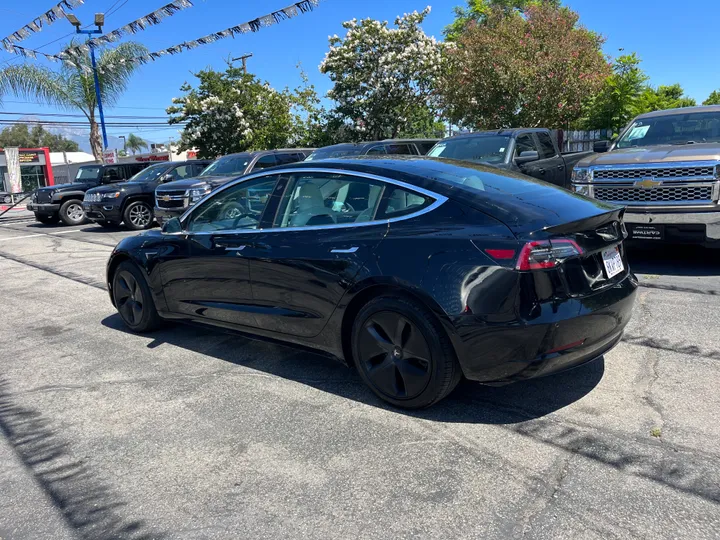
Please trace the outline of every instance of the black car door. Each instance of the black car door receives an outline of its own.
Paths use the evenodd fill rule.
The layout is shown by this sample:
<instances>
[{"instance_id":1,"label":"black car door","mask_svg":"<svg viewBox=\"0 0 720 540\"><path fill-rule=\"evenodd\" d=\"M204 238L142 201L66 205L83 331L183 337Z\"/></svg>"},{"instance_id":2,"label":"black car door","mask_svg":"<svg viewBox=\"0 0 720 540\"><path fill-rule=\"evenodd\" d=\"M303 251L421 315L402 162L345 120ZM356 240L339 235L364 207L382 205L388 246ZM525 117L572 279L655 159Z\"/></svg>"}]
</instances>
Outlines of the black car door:
<instances>
[{"instance_id":1,"label":"black car door","mask_svg":"<svg viewBox=\"0 0 720 540\"><path fill-rule=\"evenodd\" d=\"M278 176L273 175L232 184L197 206L185 220L182 234L186 240L187 249L177 257L163 265L163 283L169 310L200 321L215 322L251 327L256 326L248 262L245 250L257 241L256 234L275 189L283 189L278 183Z\"/></svg>"},{"instance_id":2,"label":"black car door","mask_svg":"<svg viewBox=\"0 0 720 540\"><path fill-rule=\"evenodd\" d=\"M535 136L538 144L540 161L538 163L542 165L546 171L544 180L564 188L566 174L565 167L565 163L562 157L558 153L549 133L541 132L536 132Z\"/></svg>"},{"instance_id":3,"label":"black car door","mask_svg":"<svg viewBox=\"0 0 720 540\"><path fill-rule=\"evenodd\" d=\"M377 219L376 214L382 206L408 204L405 199L393 191L397 186L376 178L368 178L356 173L299 169L287 176L287 186L278 207L271 229L257 233L256 242L247 248L258 326L275 332L306 337L315 336L322 331L347 289L352 286L358 273L388 232L388 219Z\"/></svg>"}]
</instances>

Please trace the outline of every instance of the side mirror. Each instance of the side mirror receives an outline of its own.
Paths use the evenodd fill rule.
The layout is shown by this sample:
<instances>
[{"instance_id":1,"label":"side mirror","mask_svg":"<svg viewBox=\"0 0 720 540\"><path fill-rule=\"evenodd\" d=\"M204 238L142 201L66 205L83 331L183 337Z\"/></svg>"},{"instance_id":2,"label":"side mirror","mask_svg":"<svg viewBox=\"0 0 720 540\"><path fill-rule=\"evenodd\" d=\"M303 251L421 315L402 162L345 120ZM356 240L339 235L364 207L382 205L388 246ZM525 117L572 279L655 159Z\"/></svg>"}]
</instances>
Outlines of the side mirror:
<instances>
[{"instance_id":1,"label":"side mirror","mask_svg":"<svg viewBox=\"0 0 720 540\"><path fill-rule=\"evenodd\" d=\"M163 183L169 182L174 180L174 176L170 173L166 173L160 178L160 182Z\"/></svg>"},{"instance_id":2,"label":"side mirror","mask_svg":"<svg viewBox=\"0 0 720 540\"><path fill-rule=\"evenodd\" d=\"M612 142L608 140L601 140L599 141L595 141L593 145L593 151L596 153L603 153L609 151Z\"/></svg>"},{"instance_id":3,"label":"side mirror","mask_svg":"<svg viewBox=\"0 0 720 540\"><path fill-rule=\"evenodd\" d=\"M515 158L515 163L519 165L528 163L539 160L539 152L532 150L534 151L524 151L520 153L520 155Z\"/></svg>"},{"instance_id":4,"label":"side mirror","mask_svg":"<svg viewBox=\"0 0 720 540\"><path fill-rule=\"evenodd\" d=\"M161 230L164 233L170 234L182 232L182 225L179 218L175 217L163 223Z\"/></svg>"}]
</instances>

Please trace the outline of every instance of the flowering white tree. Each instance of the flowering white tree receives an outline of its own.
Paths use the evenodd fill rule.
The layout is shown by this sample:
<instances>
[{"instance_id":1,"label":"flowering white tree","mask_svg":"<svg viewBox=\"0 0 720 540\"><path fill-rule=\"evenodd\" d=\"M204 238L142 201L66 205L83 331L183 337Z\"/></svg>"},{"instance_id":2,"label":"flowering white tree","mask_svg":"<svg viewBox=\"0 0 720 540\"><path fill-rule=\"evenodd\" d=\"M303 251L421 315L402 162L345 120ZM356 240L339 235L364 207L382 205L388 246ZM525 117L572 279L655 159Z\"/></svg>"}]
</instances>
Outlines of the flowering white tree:
<instances>
[{"instance_id":1,"label":"flowering white tree","mask_svg":"<svg viewBox=\"0 0 720 540\"><path fill-rule=\"evenodd\" d=\"M370 19L345 21L342 26L348 30L344 38L329 36L330 49L320 66L320 71L328 75L334 84L328 95L336 104L332 115L342 120L350 135L359 140L367 140L398 136L412 129L417 132L419 123L432 127L435 123L437 106L434 84L442 70L442 44L425 34L420 25L431 10L429 6L420 13L416 11L396 18L394 28L388 28L388 22Z\"/></svg>"},{"instance_id":2,"label":"flowering white tree","mask_svg":"<svg viewBox=\"0 0 720 540\"><path fill-rule=\"evenodd\" d=\"M291 113L291 100L287 92L279 92L240 69L230 66L224 73L211 70L202 71L196 74L200 82L196 90L186 83L180 88L186 95L172 100L173 104L165 110L170 115L169 124L185 122L185 127L181 135L180 150L198 148L199 157L212 158L229 153L245 151L249 149L269 149L287 146L295 130Z\"/></svg>"}]
</instances>

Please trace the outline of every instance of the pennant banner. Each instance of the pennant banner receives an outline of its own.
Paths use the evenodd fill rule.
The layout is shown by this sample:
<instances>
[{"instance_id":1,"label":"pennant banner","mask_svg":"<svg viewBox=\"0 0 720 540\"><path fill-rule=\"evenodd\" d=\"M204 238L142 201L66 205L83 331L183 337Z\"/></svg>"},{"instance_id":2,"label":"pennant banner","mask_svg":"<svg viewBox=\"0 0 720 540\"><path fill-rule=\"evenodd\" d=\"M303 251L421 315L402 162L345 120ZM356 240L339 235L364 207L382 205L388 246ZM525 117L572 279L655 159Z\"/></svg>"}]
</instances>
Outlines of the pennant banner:
<instances>
[{"instance_id":1,"label":"pennant banner","mask_svg":"<svg viewBox=\"0 0 720 540\"><path fill-rule=\"evenodd\" d=\"M84 44L68 48L62 52L71 54L88 53L90 48L100 47L119 40L124 36L134 34L147 28L158 24L164 19L193 6L192 0L175 0L145 16L144 16L100 37L91 39Z\"/></svg>"},{"instance_id":2,"label":"pennant banner","mask_svg":"<svg viewBox=\"0 0 720 540\"><path fill-rule=\"evenodd\" d=\"M0 40L0 44L10 53L13 44L20 42L27 38L34 33L40 32L44 26L49 26L59 19L65 18L67 14L66 11L71 11L75 8L84 3L84 0L62 0L62 1L39 17L35 19L15 32Z\"/></svg>"}]
</instances>

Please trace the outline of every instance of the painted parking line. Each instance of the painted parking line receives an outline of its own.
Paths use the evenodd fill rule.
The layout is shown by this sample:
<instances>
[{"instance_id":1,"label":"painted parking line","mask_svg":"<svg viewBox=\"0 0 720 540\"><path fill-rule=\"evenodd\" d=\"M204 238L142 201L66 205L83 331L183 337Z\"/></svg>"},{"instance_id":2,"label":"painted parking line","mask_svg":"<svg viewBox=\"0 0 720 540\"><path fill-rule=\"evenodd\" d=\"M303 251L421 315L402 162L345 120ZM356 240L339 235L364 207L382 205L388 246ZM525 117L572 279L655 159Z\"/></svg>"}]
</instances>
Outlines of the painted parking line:
<instances>
[{"instance_id":1,"label":"painted parking line","mask_svg":"<svg viewBox=\"0 0 720 540\"><path fill-rule=\"evenodd\" d=\"M71 233L80 232L80 230L65 230L61 231L46 233L40 233L20 236L14 237L4 238L0 238L0 242L5 241L15 240L46 236L55 235L66 234Z\"/></svg>"}]
</instances>

